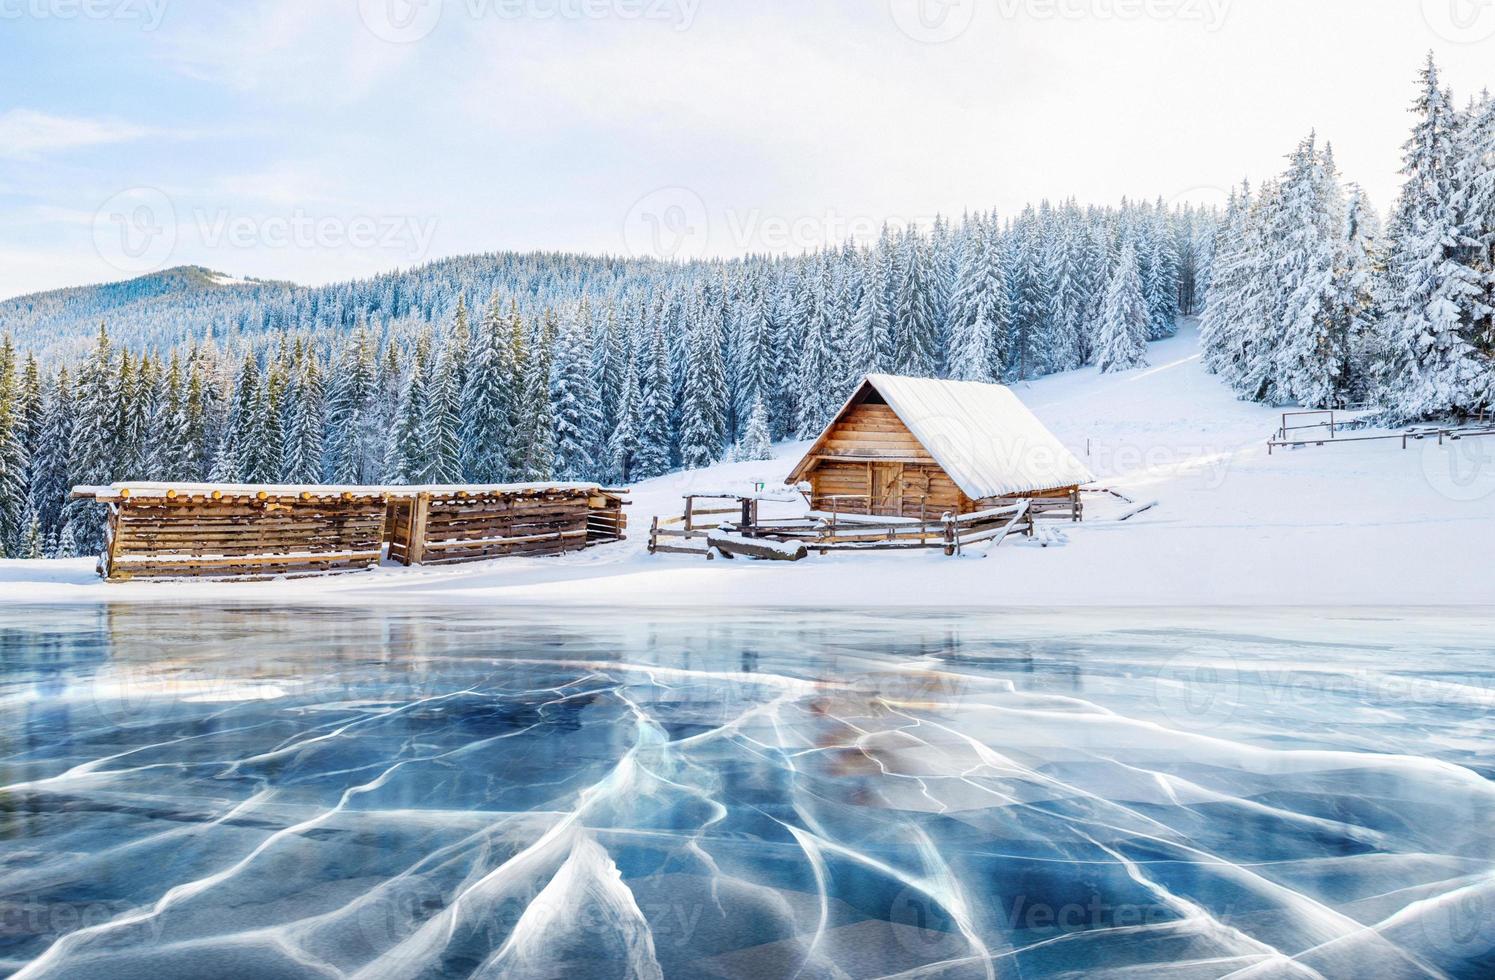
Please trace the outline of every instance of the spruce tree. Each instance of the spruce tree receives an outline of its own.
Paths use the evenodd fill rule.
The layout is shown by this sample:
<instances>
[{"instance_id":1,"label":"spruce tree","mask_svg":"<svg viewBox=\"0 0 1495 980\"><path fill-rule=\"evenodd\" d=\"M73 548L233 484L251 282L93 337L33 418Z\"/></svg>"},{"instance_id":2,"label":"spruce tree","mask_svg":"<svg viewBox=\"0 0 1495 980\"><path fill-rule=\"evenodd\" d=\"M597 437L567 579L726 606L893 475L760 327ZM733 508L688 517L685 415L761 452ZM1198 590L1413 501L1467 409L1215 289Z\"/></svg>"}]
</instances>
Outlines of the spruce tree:
<instances>
[{"instance_id":1,"label":"spruce tree","mask_svg":"<svg viewBox=\"0 0 1495 980\"><path fill-rule=\"evenodd\" d=\"M768 425L766 409L760 397L755 401L750 411L743 436L734 453L736 460L741 462L769 460L773 458L772 442Z\"/></svg>"},{"instance_id":2,"label":"spruce tree","mask_svg":"<svg viewBox=\"0 0 1495 980\"><path fill-rule=\"evenodd\" d=\"M693 329L685 374L681 410L680 448L682 464L686 469L704 468L720 461L723 455L726 428L725 405L726 387L718 340L708 323L697 323Z\"/></svg>"},{"instance_id":3,"label":"spruce tree","mask_svg":"<svg viewBox=\"0 0 1495 980\"><path fill-rule=\"evenodd\" d=\"M928 256L923 238L912 227L904 235L901 250L901 263L893 314L894 321L895 369L900 376L931 377L935 375L938 356L938 327ZM817 411L806 412L802 410L799 414L801 433L806 419L816 417Z\"/></svg>"},{"instance_id":4,"label":"spruce tree","mask_svg":"<svg viewBox=\"0 0 1495 980\"><path fill-rule=\"evenodd\" d=\"M568 320L558 336L550 394L554 415L554 476L561 481L578 482L596 478L600 472L601 430L602 422L597 381L592 374L594 365L590 331L584 328L585 318L579 313Z\"/></svg>"},{"instance_id":5,"label":"spruce tree","mask_svg":"<svg viewBox=\"0 0 1495 980\"><path fill-rule=\"evenodd\" d=\"M992 382L999 380L1006 360L1011 325L1008 290L1003 263L995 239L995 228L978 219L971 229L964 251L952 316L949 361L949 376L956 380Z\"/></svg>"},{"instance_id":6,"label":"spruce tree","mask_svg":"<svg viewBox=\"0 0 1495 980\"><path fill-rule=\"evenodd\" d=\"M70 488L68 484L70 455L74 423L73 393L68 370L63 365L46 390L37 452L31 462L31 505L39 519L43 536L48 541L55 541L61 530L63 508Z\"/></svg>"},{"instance_id":7,"label":"spruce tree","mask_svg":"<svg viewBox=\"0 0 1495 980\"><path fill-rule=\"evenodd\" d=\"M282 478L286 483L302 485L319 483L324 469L326 419L325 414L325 396L316 357L307 354L299 365L293 366L283 417L284 438L282 460Z\"/></svg>"},{"instance_id":8,"label":"spruce tree","mask_svg":"<svg viewBox=\"0 0 1495 980\"><path fill-rule=\"evenodd\" d=\"M512 340L509 324L495 295L490 302L476 339L467 384L462 394L461 443L462 469L467 480L483 485L504 483L510 477L509 453L516 392L512 388L513 369L510 363Z\"/></svg>"},{"instance_id":9,"label":"spruce tree","mask_svg":"<svg viewBox=\"0 0 1495 980\"><path fill-rule=\"evenodd\" d=\"M640 445L640 398L636 360L631 357L627 360L617 408L617 419L606 446L608 479L627 485L634 478L635 464Z\"/></svg>"},{"instance_id":10,"label":"spruce tree","mask_svg":"<svg viewBox=\"0 0 1495 980\"><path fill-rule=\"evenodd\" d=\"M397 485L418 485L422 480L428 466L428 453L425 441L425 421L429 405L431 338L429 332L424 332L417 341L400 394L395 425L390 431L385 460L385 483Z\"/></svg>"},{"instance_id":11,"label":"spruce tree","mask_svg":"<svg viewBox=\"0 0 1495 980\"><path fill-rule=\"evenodd\" d=\"M22 554L28 507L28 464L23 439L23 426L20 377L17 368L16 355L10 336L6 335L0 342L0 557L18 557Z\"/></svg>"},{"instance_id":12,"label":"spruce tree","mask_svg":"<svg viewBox=\"0 0 1495 980\"><path fill-rule=\"evenodd\" d=\"M450 485L460 483L462 479L461 461L459 371L456 360L460 352L449 349L444 352L430 386L422 436L426 455L425 466L419 482L431 485Z\"/></svg>"},{"instance_id":13,"label":"spruce tree","mask_svg":"<svg viewBox=\"0 0 1495 980\"><path fill-rule=\"evenodd\" d=\"M112 345L105 327L101 325L93 351L81 370L76 391L76 409L70 443L70 456L67 481L70 486L105 486L114 480L114 435L115 418L114 397L116 374ZM105 508L91 500L69 499L64 506L63 529L60 534L65 557L99 553L103 549Z\"/></svg>"},{"instance_id":14,"label":"spruce tree","mask_svg":"<svg viewBox=\"0 0 1495 980\"><path fill-rule=\"evenodd\" d=\"M672 451L671 403L672 399L668 353L662 327L656 327L651 344L642 353L643 363L637 449L634 459L634 479L648 479L669 473Z\"/></svg>"},{"instance_id":15,"label":"spruce tree","mask_svg":"<svg viewBox=\"0 0 1495 980\"><path fill-rule=\"evenodd\" d=\"M1147 366L1146 341L1150 321L1142 290L1135 249L1129 242L1123 249L1118 266L1113 274L1102 313L1098 334L1097 364L1104 374Z\"/></svg>"}]
</instances>

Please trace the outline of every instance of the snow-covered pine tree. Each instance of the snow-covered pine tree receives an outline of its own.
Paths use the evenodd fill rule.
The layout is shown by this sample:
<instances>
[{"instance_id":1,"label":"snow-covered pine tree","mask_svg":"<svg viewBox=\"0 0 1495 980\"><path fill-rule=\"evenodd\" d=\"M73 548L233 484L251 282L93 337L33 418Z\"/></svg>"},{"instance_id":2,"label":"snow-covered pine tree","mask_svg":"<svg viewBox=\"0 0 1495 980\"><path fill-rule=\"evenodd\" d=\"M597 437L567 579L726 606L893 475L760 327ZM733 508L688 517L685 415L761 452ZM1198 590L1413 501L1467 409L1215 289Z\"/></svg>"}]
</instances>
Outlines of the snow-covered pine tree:
<instances>
[{"instance_id":1,"label":"snow-covered pine tree","mask_svg":"<svg viewBox=\"0 0 1495 980\"><path fill-rule=\"evenodd\" d=\"M634 478L635 464L640 444L640 399L636 359L630 356L625 365L625 371L616 412L616 421L606 446L608 479L626 485Z\"/></svg>"},{"instance_id":2,"label":"snow-covered pine tree","mask_svg":"<svg viewBox=\"0 0 1495 980\"><path fill-rule=\"evenodd\" d=\"M692 327L681 402L680 450L682 465L687 469L698 469L713 465L722 459L726 429L725 406L725 382L719 344L709 323L697 322Z\"/></svg>"},{"instance_id":3,"label":"snow-covered pine tree","mask_svg":"<svg viewBox=\"0 0 1495 980\"><path fill-rule=\"evenodd\" d=\"M189 482L195 477L187 471L194 450L189 441L190 436L185 423L186 388L180 356L174 351L170 356L164 379L158 417L154 426L155 442L151 473L154 478L171 482Z\"/></svg>"},{"instance_id":4,"label":"snow-covered pine tree","mask_svg":"<svg viewBox=\"0 0 1495 980\"><path fill-rule=\"evenodd\" d=\"M578 482L599 478L601 469L602 424L598 385L593 373L593 351L585 311L579 310L566 319L557 339L550 391L550 397L554 415L554 475L558 480Z\"/></svg>"},{"instance_id":5,"label":"snow-covered pine tree","mask_svg":"<svg viewBox=\"0 0 1495 980\"><path fill-rule=\"evenodd\" d=\"M1275 355L1273 388L1285 398L1305 407L1322 408L1341 405L1348 349L1348 320L1334 302L1338 290L1335 277L1343 268L1341 231L1344 223L1344 203L1331 152L1320 153L1312 134L1293 152L1282 186L1283 237L1275 243L1275 276L1282 301L1271 344Z\"/></svg>"},{"instance_id":6,"label":"snow-covered pine tree","mask_svg":"<svg viewBox=\"0 0 1495 980\"><path fill-rule=\"evenodd\" d=\"M291 376L282 413L284 434L281 467L283 482L302 485L318 483L324 468L326 422L325 394L316 358L308 355L291 368Z\"/></svg>"},{"instance_id":7,"label":"snow-covered pine tree","mask_svg":"<svg viewBox=\"0 0 1495 980\"><path fill-rule=\"evenodd\" d=\"M520 479L532 482L547 481L553 478L555 422L554 409L551 400L551 378L553 366L553 355L559 330L554 312L548 308L543 314L534 342L530 347L521 403L519 440L524 449L524 460L518 475Z\"/></svg>"},{"instance_id":8,"label":"snow-covered pine tree","mask_svg":"<svg viewBox=\"0 0 1495 980\"><path fill-rule=\"evenodd\" d=\"M738 462L765 461L773 458L772 442L768 422L766 408L761 398L755 400L749 412L743 436L734 451L734 457Z\"/></svg>"},{"instance_id":9,"label":"snow-covered pine tree","mask_svg":"<svg viewBox=\"0 0 1495 980\"><path fill-rule=\"evenodd\" d=\"M769 300L762 270L757 270L749 277L735 336L731 369L733 392L738 417L747 418L755 401L773 399L778 382L779 364Z\"/></svg>"},{"instance_id":10,"label":"snow-covered pine tree","mask_svg":"<svg viewBox=\"0 0 1495 980\"><path fill-rule=\"evenodd\" d=\"M21 387L16 354L10 335L0 338L0 557L19 557L22 553L28 507L28 461L23 440L21 408Z\"/></svg>"},{"instance_id":11,"label":"snow-covered pine tree","mask_svg":"<svg viewBox=\"0 0 1495 980\"><path fill-rule=\"evenodd\" d=\"M1351 404L1363 403L1371 399L1376 390L1379 367L1387 357L1384 315L1378 304L1377 292L1383 265L1381 224L1377 210L1362 187L1352 184L1348 188L1348 196L1341 236L1341 269L1336 277L1336 292L1333 302L1347 320L1348 347L1343 388L1345 399Z\"/></svg>"},{"instance_id":12,"label":"snow-covered pine tree","mask_svg":"<svg viewBox=\"0 0 1495 980\"><path fill-rule=\"evenodd\" d=\"M39 365L34 355L28 354L25 365L20 374L16 412L19 436L27 463L26 480L26 491L28 500L33 496L35 463L41 452L40 440L42 432L44 405L43 384Z\"/></svg>"},{"instance_id":13,"label":"snow-covered pine tree","mask_svg":"<svg viewBox=\"0 0 1495 980\"><path fill-rule=\"evenodd\" d=\"M1238 367L1242 346L1240 335L1243 328L1238 301L1248 273L1247 228L1252 203L1249 185L1244 184L1240 190L1232 190L1225 215L1216 236L1214 270L1205 294L1199 329L1202 362L1208 371L1231 379Z\"/></svg>"},{"instance_id":14,"label":"snow-covered pine tree","mask_svg":"<svg viewBox=\"0 0 1495 980\"><path fill-rule=\"evenodd\" d=\"M797 391L797 433L801 439L815 438L828 424L845 397L837 385L841 374L832 344L833 326L828 305L830 289L830 270L823 261L815 273L810 307L807 311L806 329L796 371Z\"/></svg>"},{"instance_id":15,"label":"snow-covered pine tree","mask_svg":"<svg viewBox=\"0 0 1495 980\"><path fill-rule=\"evenodd\" d=\"M1176 333L1179 310L1179 258L1176 251L1174 237L1167 225L1166 205L1160 199L1143 220L1148 233L1145 238L1146 255L1143 289L1149 312L1149 340L1167 339Z\"/></svg>"},{"instance_id":16,"label":"snow-covered pine tree","mask_svg":"<svg viewBox=\"0 0 1495 980\"><path fill-rule=\"evenodd\" d=\"M54 543L61 531L63 506L69 492L68 475L70 451L74 423L73 394L68 368L64 365L46 388L38 448L31 462L31 506L39 517L42 533L46 541Z\"/></svg>"},{"instance_id":17,"label":"snow-covered pine tree","mask_svg":"<svg viewBox=\"0 0 1495 980\"><path fill-rule=\"evenodd\" d=\"M81 370L76 391L74 423L70 440L71 456L69 462L67 483L71 486L103 486L114 480L113 442L115 365L112 344L105 327L101 324L94 349ZM93 501L69 499L64 506L63 529L60 533L63 552L67 557L98 553L103 548L105 508Z\"/></svg>"},{"instance_id":18,"label":"snow-covered pine tree","mask_svg":"<svg viewBox=\"0 0 1495 980\"><path fill-rule=\"evenodd\" d=\"M462 422L461 429L462 469L467 480L483 485L503 483L509 478L509 446L516 391L511 388L514 372L509 360L513 341L509 323L503 315L499 299L496 295L491 299L476 339L467 385L462 395Z\"/></svg>"},{"instance_id":19,"label":"snow-covered pine tree","mask_svg":"<svg viewBox=\"0 0 1495 980\"><path fill-rule=\"evenodd\" d=\"M593 374L597 388L598 426L599 439L604 443L616 426L624 379L627 372L629 349L615 303L609 302L596 324L592 339L593 361Z\"/></svg>"},{"instance_id":20,"label":"snow-covered pine tree","mask_svg":"<svg viewBox=\"0 0 1495 980\"><path fill-rule=\"evenodd\" d=\"M515 300L511 299L508 314L509 336L509 350L506 362L510 375L508 459L508 468L511 478L523 479L533 434L533 416L529 409L528 400L531 394L529 386L534 371L531 362L532 349L529 330Z\"/></svg>"},{"instance_id":21,"label":"snow-covered pine tree","mask_svg":"<svg viewBox=\"0 0 1495 980\"><path fill-rule=\"evenodd\" d=\"M972 223L966 238L952 316L948 375L955 380L997 382L1006 363L1011 329L1008 288L1005 279L1005 269L998 242L995 215L989 222L978 216Z\"/></svg>"},{"instance_id":22,"label":"snow-covered pine tree","mask_svg":"<svg viewBox=\"0 0 1495 980\"><path fill-rule=\"evenodd\" d=\"M334 355L336 367L327 396L326 415L326 438L324 448L324 474L333 484L358 485L376 482L377 478L365 465L365 438L372 410L370 399L374 382L375 362L371 343L366 332L360 327Z\"/></svg>"},{"instance_id":23,"label":"snow-covered pine tree","mask_svg":"<svg viewBox=\"0 0 1495 980\"><path fill-rule=\"evenodd\" d=\"M422 426L425 459L419 482L429 485L452 485L462 482L460 427L461 423L458 360L464 353L460 347L444 349L431 379L427 395L427 406Z\"/></svg>"},{"instance_id":24,"label":"snow-covered pine tree","mask_svg":"<svg viewBox=\"0 0 1495 980\"><path fill-rule=\"evenodd\" d=\"M868 251L862 258L863 287L851 323L852 345L847 356L862 375L891 372L894 362L894 341L892 329L892 316L888 302L888 279L890 259L879 247Z\"/></svg>"},{"instance_id":25,"label":"snow-covered pine tree","mask_svg":"<svg viewBox=\"0 0 1495 980\"><path fill-rule=\"evenodd\" d=\"M1411 137L1404 146L1403 187L1389 230L1388 282L1385 297L1390 351L1385 398L1391 415L1402 420L1433 418L1472 409L1487 383L1481 375L1489 363L1482 364L1468 334L1474 326L1465 319L1468 309L1485 288L1478 272L1464 261L1468 228L1461 226L1455 152L1456 114L1440 84L1436 65L1431 54L1420 74L1420 91L1413 110L1418 118Z\"/></svg>"},{"instance_id":26,"label":"snow-covered pine tree","mask_svg":"<svg viewBox=\"0 0 1495 980\"><path fill-rule=\"evenodd\" d=\"M1009 349L1009 373L1017 380L1025 380L1045 373L1045 326L1047 321L1048 305L1041 261L1041 244L1038 218L1033 209L1029 207L1012 229L1010 237L1008 279L1011 337Z\"/></svg>"},{"instance_id":27,"label":"snow-covered pine tree","mask_svg":"<svg viewBox=\"0 0 1495 980\"><path fill-rule=\"evenodd\" d=\"M424 330L416 342L400 394L398 412L394 427L390 430L385 459L384 482L396 485L419 485L426 471L429 459L425 440L425 421L429 405L429 390L431 378L431 334Z\"/></svg>"},{"instance_id":28,"label":"snow-covered pine tree","mask_svg":"<svg viewBox=\"0 0 1495 980\"><path fill-rule=\"evenodd\" d=\"M1074 219L1066 212L1056 227L1044 255L1045 274L1049 285L1048 336L1045 345L1045 361L1051 371L1073 370L1081 365L1083 354L1084 310L1088 299L1081 291L1080 249Z\"/></svg>"},{"instance_id":29,"label":"snow-covered pine tree","mask_svg":"<svg viewBox=\"0 0 1495 980\"><path fill-rule=\"evenodd\" d=\"M899 265L893 307L894 368L899 375L919 377L935 377L939 354L938 349L939 331L931 281L932 274L925 240L912 225L903 235L899 248ZM802 411L798 415L802 433L806 418L818 417L819 411ZM802 393L805 389L805 383L802 377L800 387ZM801 367L803 371L804 356L801 352Z\"/></svg>"},{"instance_id":30,"label":"snow-covered pine tree","mask_svg":"<svg viewBox=\"0 0 1495 980\"><path fill-rule=\"evenodd\" d=\"M1128 242L1123 248L1117 267L1112 275L1098 330L1096 361L1102 373L1113 373L1147 366L1146 343L1150 321L1142 289L1135 248Z\"/></svg>"},{"instance_id":31,"label":"snow-covered pine tree","mask_svg":"<svg viewBox=\"0 0 1495 980\"><path fill-rule=\"evenodd\" d=\"M647 479L663 475L670 470L672 450L671 406L673 399L671 388L668 353L662 326L657 326L648 348L640 352L642 359L641 396L639 414L638 445L634 460L634 479Z\"/></svg>"}]
</instances>

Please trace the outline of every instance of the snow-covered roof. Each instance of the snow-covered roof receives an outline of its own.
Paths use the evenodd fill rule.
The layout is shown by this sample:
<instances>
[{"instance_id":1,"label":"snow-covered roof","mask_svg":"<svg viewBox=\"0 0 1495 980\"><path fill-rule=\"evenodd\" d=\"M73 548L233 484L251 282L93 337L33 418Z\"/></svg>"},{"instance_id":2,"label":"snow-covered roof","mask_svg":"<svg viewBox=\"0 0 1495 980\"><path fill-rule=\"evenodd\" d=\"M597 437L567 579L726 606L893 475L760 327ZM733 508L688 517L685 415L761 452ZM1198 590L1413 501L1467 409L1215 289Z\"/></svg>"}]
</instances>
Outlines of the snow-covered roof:
<instances>
[{"instance_id":1,"label":"snow-covered roof","mask_svg":"<svg viewBox=\"0 0 1495 980\"><path fill-rule=\"evenodd\" d=\"M837 422L862 400L867 387L875 390L941 468L966 496L974 500L1023 494L1093 483L1095 477L1009 389L1002 385L873 374L869 375L837 415ZM791 482L801 478L818 462L830 426L789 478Z\"/></svg>"},{"instance_id":2,"label":"snow-covered roof","mask_svg":"<svg viewBox=\"0 0 1495 980\"><path fill-rule=\"evenodd\" d=\"M488 485L353 485L207 484L140 482L122 482L103 487L74 487L73 495L106 500L127 496L135 498L165 497L170 493L180 496L207 496L217 492L226 497L252 497L262 492L271 497L281 498L307 496L321 498L339 497L345 494L356 497L390 496L403 498L426 494L435 497L454 497L464 493L470 496L485 494L515 494L557 492L597 492L603 489L596 483L531 483Z\"/></svg>"}]
</instances>

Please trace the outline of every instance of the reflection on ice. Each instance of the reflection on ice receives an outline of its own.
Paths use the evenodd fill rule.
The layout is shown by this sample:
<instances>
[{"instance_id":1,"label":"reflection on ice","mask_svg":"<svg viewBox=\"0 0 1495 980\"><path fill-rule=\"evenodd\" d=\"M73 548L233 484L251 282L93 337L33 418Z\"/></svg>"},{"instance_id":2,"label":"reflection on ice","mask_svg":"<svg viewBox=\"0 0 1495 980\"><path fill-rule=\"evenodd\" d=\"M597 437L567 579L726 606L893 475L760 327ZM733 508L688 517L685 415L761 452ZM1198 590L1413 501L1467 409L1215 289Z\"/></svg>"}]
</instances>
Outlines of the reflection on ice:
<instances>
[{"instance_id":1,"label":"reflection on ice","mask_svg":"<svg viewBox=\"0 0 1495 980\"><path fill-rule=\"evenodd\" d=\"M1102 615L687 617L640 621L613 614L131 608L1 611L0 969L23 977L850 977L1163 976L1481 977L1495 971L1495 765L1489 622L1273 615L1232 633L1180 613L1142 631Z\"/></svg>"}]
</instances>

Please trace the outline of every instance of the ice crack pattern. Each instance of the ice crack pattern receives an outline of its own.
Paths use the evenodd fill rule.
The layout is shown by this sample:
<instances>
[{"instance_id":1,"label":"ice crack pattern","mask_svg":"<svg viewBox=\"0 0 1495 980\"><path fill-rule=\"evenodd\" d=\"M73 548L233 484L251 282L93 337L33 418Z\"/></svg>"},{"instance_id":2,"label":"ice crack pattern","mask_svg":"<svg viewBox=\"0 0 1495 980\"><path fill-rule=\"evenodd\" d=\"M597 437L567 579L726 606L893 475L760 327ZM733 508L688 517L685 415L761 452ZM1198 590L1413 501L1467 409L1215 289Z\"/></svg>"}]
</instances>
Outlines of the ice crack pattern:
<instances>
[{"instance_id":1,"label":"ice crack pattern","mask_svg":"<svg viewBox=\"0 0 1495 980\"><path fill-rule=\"evenodd\" d=\"M1481 977L1495 975L1495 630L1476 614L1238 611L1132 613L824 613L640 616L621 611L123 606L0 608L0 916L0 974L28 978L360 977L953 978Z\"/></svg>"}]
</instances>

